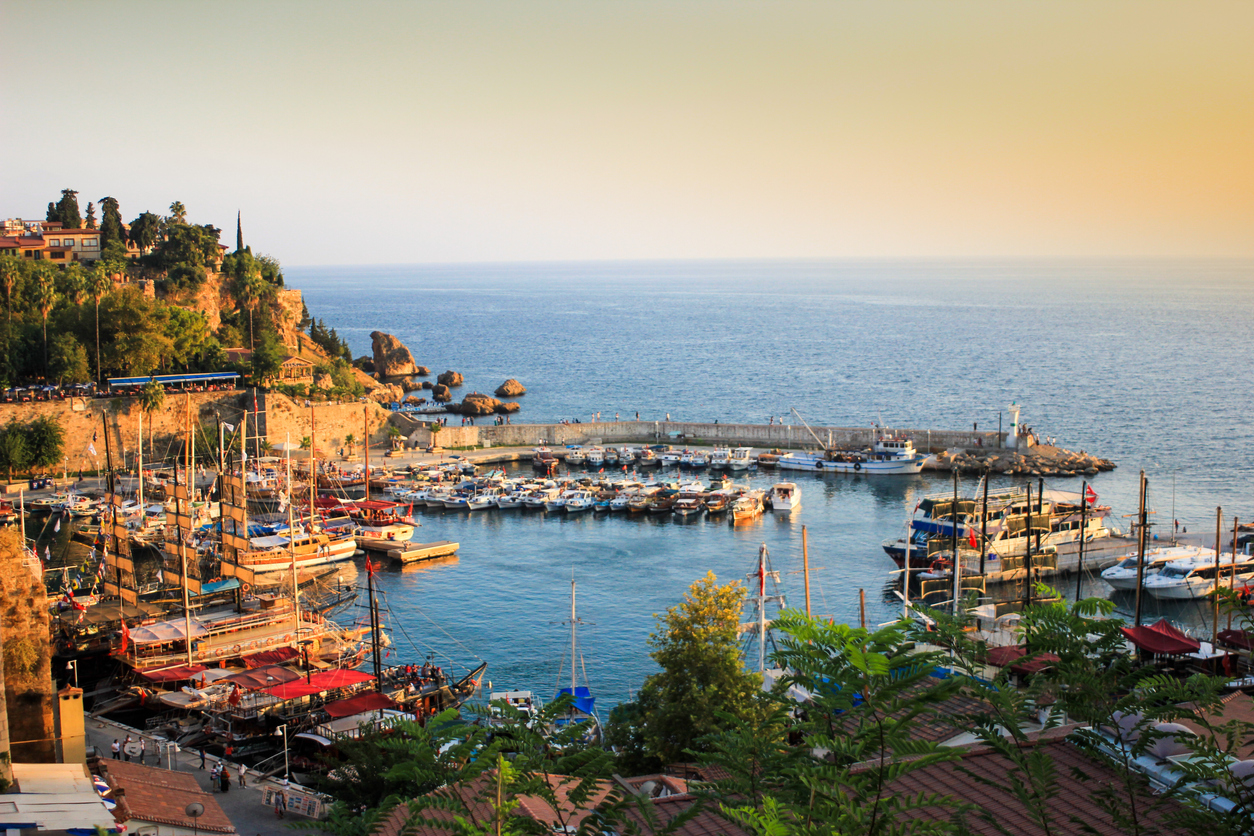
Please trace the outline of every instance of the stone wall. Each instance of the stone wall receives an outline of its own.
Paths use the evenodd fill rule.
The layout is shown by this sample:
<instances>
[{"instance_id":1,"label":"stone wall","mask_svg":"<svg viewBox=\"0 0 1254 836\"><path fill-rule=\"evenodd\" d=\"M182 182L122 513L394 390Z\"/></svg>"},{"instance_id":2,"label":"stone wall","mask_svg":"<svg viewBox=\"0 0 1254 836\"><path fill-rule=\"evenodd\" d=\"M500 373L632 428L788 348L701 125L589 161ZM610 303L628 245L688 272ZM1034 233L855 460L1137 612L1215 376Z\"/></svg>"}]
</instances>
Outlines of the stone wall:
<instances>
[{"instance_id":1,"label":"stone wall","mask_svg":"<svg viewBox=\"0 0 1254 836\"><path fill-rule=\"evenodd\" d=\"M54 718L54 689L51 668L50 626L46 594L42 580L24 563L19 532L10 528L0 532L0 629L4 658L4 688L12 762L55 763Z\"/></svg>"},{"instance_id":2,"label":"stone wall","mask_svg":"<svg viewBox=\"0 0 1254 836\"><path fill-rule=\"evenodd\" d=\"M534 446L543 441L552 446L587 443L593 439L600 439L604 444L625 443L674 443L673 432L703 444L742 445L764 448L818 447L814 437L804 426L621 421L580 424L516 424L467 428L477 431L480 442L489 441L494 446ZM953 448L998 448L1004 441L1006 433L988 432L963 432L906 429L894 431L911 439L918 449L938 452ZM874 430L870 428L839 428L813 427L814 433L824 442L836 447L861 448L872 444Z\"/></svg>"}]
</instances>

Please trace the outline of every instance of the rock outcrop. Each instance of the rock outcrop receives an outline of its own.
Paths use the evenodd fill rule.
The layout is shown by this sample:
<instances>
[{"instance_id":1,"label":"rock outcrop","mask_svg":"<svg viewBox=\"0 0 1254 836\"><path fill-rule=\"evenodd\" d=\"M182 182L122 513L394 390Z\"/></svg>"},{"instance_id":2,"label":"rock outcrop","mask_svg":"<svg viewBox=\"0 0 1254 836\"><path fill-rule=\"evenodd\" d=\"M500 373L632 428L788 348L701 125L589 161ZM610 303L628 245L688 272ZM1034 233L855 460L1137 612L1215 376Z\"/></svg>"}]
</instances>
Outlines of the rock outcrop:
<instances>
[{"instance_id":1,"label":"rock outcrop","mask_svg":"<svg viewBox=\"0 0 1254 836\"><path fill-rule=\"evenodd\" d=\"M382 384L367 393L367 397L376 402L382 404L387 404L400 401L404 398L404 393L400 386L392 384Z\"/></svg>"},{"instance_id":2,"label":"rock outcrop","mask_svg":"<svg viewBox=\"0 0 1254 836\"><path fill-rule=\"evenodd\" d=\"M417 406L422 404L425 399L421 399L416 396L411 395L404 398L404 403L407 405Z\"/></svg>"},{"instance_id":3,"label":"rock outcrop","mask_svg":"<svg viewBox=\"0 0 1254 836\"><path fill-rule=\"evenodd\" d=\"M316 376L314 380L314 386L319 389L328 390L334 388L334 381L330 374L322 374Z\"/></svg>"},{"instance_id":4,"label":"rock outcrop","mask_svg":"<svg viewBox=\"0 0 1254 836\"><path fill-rule=\"evenodd\" d=\"M438 375L437 382L450 388L463 385L464 379L461 373L450 370Z\"/></svg>"},{"instance_id":5,"label":"rock outcrop","mask_svg":"<svg viewBox=\"0 0 1254 836\"><path fill-rule=\"evenodd\" d=\"M507 380L495 390L494 394L500 397L517 397L525 394L527 389L518 381L512 378Z\"/></svg>"},{"instance_id":6,"label":"rock outcrop","mask_svg":"<svg viewBox=\"0 0 1254 836\"><path fill-rule=\"evenodd\" d=\"M420 376L428 376L431 374L431 370L427 367L421 365L416 367L415 375Z\"/></svg>"},{"instance_id":7,"label":"rock outcrop","mask_svg":"<svg viewBox=\"0 0 1254 836\"><path fill-rule=\"evenodd\" d=\"M432 389L432 397L436 402L447 403L452 399L451 393L448 387L442 384L436 384Z\"/></svg>"},{"instance_id":8,"label":"rock outcrop","mask_svg":"<svg viewBox=\"0 0 1254 836\"><path fill-rule=\"evenodd\" d=\"M381 379L415 374L418 368L410 351L396 337L379 331L371 332L374 371Z\"/></svg>"},{"instance_id":9,"label":"rock outcrop","mask_svg":"<svg viewBox=\"0 0 1254 836\"><path fill-rule=\"evenodd\" d=\"M501 402L496 406L495 411L499 414L509 414L519 411L521 407L517 402Z\"/></svg>"},{"instance_id":10,"label":"rock outcrop","mask_svg":"<svg viewBox=\"0 0 1254 836\"><path fill-rule=\"evenodd\" d=\"M423 390L429 390L433 389L434 384L429 381L423 381L419 388Z\"/></svg>"},{"instance_id":11,"label":"rock outcrop","mask_svg":"<svg viewBox=\"0 0 1254 836\"><path fill-rule=\"evenodd\" d=\"M490 396L476 392L467 395L460 404L449 404L448 408L450 412L471 416L484 416L494 414L506 414L519 411L520 405L515 402L503 402Z\"/></svg>"},{"instance_id":12,"label":"rock outcrop","mask_svg":"<svg viewBox=\"0 0 1254 836\"><path fill-rule=\"evenodd\" d=\"M1000 449L991 451L986 455L975 454L969 451L955 454L945 453L937 456L937 467L943 470L956 470L963 473L982 473L986 469L994 473L1013 475L1040 476L1091 476L1100 472L1114 470L1116 465L1109 460L1089 455L1052 447L1036 447L1025 451Z\"/></svg>"}]
</instances>

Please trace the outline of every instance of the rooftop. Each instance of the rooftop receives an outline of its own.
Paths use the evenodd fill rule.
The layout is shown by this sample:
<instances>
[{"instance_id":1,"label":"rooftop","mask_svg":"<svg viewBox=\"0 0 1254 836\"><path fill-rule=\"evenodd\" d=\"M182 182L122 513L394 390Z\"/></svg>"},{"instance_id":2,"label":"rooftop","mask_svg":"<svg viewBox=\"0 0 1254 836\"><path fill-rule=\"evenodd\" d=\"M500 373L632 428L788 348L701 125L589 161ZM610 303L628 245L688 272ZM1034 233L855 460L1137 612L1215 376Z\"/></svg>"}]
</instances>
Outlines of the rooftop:
<instances>
[{"instance_id":1,"label":"rooftop","mask_svg":"<svg viewBox=\"0 0 1254 836\"><path fill-rule=\"evenodd\" d=\"M194 775L117 760L102 760L99 767L111 788L123 790L117 810L126 818L215 833L236 833L235 828L213 795L203 791ZM185 808L193 801L203 805L205 813L197 819L186 816Z\"/></svg>"}]
</instances>

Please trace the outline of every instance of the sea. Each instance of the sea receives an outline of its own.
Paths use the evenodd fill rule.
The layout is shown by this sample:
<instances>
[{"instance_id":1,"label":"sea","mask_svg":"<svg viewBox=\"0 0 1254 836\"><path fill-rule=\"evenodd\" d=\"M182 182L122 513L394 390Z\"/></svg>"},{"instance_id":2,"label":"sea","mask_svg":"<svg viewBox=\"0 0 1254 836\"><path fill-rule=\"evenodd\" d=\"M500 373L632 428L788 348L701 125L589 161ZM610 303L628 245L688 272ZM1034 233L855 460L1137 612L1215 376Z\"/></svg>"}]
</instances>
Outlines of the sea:
<instances>
[{"instance_id":1,"label":"sea","mask_svg":"<svg viewBox=\"0 0 1254 836\"><path fill-rule=\"evenodd\" d=\"M1254 261L923 261L765 260L421 265L287 268L286 283L302 290L310 313L335 329L358 356L370 353L372 330L396 335L433 374L452 369L466 376L463 390L489 393L509 377L528 388L513 423L631 419L766 423L773 419L795 425L953 430L1006 428L1012 402L1038 436L1115 461L1117 468L1090 481L1125 529L1137 507L1140 470L1146 472L1155 537L1170 538L1175 527L1212 538L1219 507L1230 539L1232 519L1254 520L1250 372L1254 362ZM902 609L881 541L897 537L921 496L953 490L947 473L906 477L804 474L801 510L738 527L709 520L544 515L517 511L420 512L419 541L456 540L462 546L456 559L378 574L393 639L388 662L432 661L458 671L485 659L493 689L524 688L546 698L571 678L569 617L573 584L578 620L576 674L608 707L631 697L655 666L648 653L659 615L682 600L690 584L711 572L722 582L747 579L765 546L789 606L803 606L802 529L807 532L812 612L857 624L863 595L869 625L891 621ZM1205 606L1193 603L1164 608L1149 598L1145 617L1169 616L1199 635L1210 634ZM1089 576L1081 594L1109 595L1109 587ZM1080 479L1050 479L1047 486L1079 491ZM763 487L781 477L763 472L748 478ZM360 568L346 567L346 583L361 582Z\"/></svg>"}]
</instances>

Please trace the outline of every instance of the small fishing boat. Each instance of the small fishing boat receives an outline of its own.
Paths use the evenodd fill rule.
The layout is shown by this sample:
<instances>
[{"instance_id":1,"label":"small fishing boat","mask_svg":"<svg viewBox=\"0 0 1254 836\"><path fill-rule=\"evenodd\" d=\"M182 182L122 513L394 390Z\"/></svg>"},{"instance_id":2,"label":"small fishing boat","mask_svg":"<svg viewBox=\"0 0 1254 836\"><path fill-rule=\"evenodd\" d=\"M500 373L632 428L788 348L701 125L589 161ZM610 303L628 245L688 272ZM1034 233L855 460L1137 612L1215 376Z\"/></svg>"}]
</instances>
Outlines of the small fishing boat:
<instances>
[{"instance_id":1,"label":"small fishing boat","mask_svg":"<svg viewBox=\"0 0 1254 836\"><path fill-rule=\"evenodd\" d=\"M586 461L586 455L582 447L578 446L567 447L565 462L568 466L583 466Z\"/></svg>"},{"instance_id":2,"label":"small fishing boat","mask_svg":"<svg viewBox=\"0 0 1254 836\"><path fill-rule=\"evenodd\" d=\"M754 462L752 454L752 448L748 447L737 447L731 451L728 459L727 468L732 471L743 471L749 469Z\"/></svg>"},{"instance_id":3,"label":"small fishing boat","mask_svg":"<svg viewBox=\"0 0 1254 836\"><path fill-rule=\"evenodd\" d=\"M769 493L769 501L774 511L781 512L792 512L801 506L801 488L794 482L780 482L772 486Z\"/></svg>"},{"instance_id":4,"label":"small fishing boat","mask_svg":"<svg viewBox=\"0 0 1254 836\"><path fill-rule=\"evenodd\" d=\"M507 706L509 710L519 713L524 725L531 725L541 708L541 702L531 691L519 690L492 692L489 697L489 707L488 726L493 727L498 727L510 724L512 718L506 718L506 710L500 706Z\"/></svg>"},{"instance_id":5,"label":"small fishing boat","mask_svg":"<svg viewBox=\"0 0 1254 836\"><path fill-rule=\"evenodd\" d=\"M712 516L720 515L729 509L736 495L736 491L724 488L713 491L707 494L704 503L707 513Z\"/></svg>"},{"instance_id":6,"label":"small fishing boat","mask_svg":"<svg viewBox=\"0 0 1254 836\"><path fill-rule=\"evenodd\" d=\"M679 517L688 517L700 515L706 510L702 494L693 492L682 492L675 499L671 509L673 514Z\"/></svg>"},{"instance_id":7,"label":"small fishing boat","mask_svg":"<svg viewBox=\"0 0 1254 836\"><path fill-rule=\"evenodd\" d=\"M764 512L763 497L763 492L758 490L750 490L744 492L731 503L731 516L733 524L748 521L760 516Z\"/></svg>"}]
</instances>

